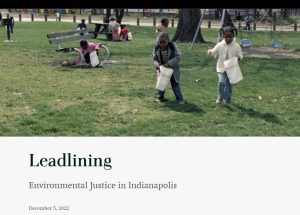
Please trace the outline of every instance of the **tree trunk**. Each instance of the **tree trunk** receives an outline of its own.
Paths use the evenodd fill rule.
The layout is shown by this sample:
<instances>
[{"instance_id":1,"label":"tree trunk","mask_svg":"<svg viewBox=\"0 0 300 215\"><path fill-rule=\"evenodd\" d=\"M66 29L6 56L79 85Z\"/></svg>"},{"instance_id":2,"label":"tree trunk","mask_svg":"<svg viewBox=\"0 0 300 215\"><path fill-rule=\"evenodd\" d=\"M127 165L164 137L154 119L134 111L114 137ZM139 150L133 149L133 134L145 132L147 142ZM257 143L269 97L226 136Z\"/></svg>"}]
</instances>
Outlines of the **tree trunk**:
<instances>
[{"instance_id":1,"label":"tree trunk","mask_svg":"<svg viewBox=\"0 0 300 215\"><path fill-rule=\"evenodd\" d=\"M284 9L286 8L282 9L282 17L283 19L287 19L288 17L288 9Z\"/></svg>"},{"instance_id":2,"label":"tree trunk","mask_svg":"<svg viewBox=\"0 0 300 215\"><path fill-rule=\"evenodd\" d=\"M179 19L177 28L174 36L172 40L172 41L177 42L192 42L198 26L200 20L201 14L201 13L200 9L180 9L179 12ZM205 42L202 36L201 31L201 27L200 29L195 42Z\"/></svg>"},{"instance_id":3,"label":"tree trunk","mask_svg":"<svg viewBox=\"0 0 300 215\"><path fill-rule=\"evenodd\" d=\"M122 8L120 9L114 9L116 17L116 19L117 23L121 24L122 19L124 15L124 10L126 9Z\"/></svg>"},{"instance_id":4,"label":"tree trunk","mask_svg":"<svg viewBox=\"0 0 300 215\"><path fill-rule=\"evenodd\" d=\"M225 11L225 15L224 20L223 27L229 26L234 27L234 25L232 21L231 17L227 9ZM218 9L219 13L222 14L223 14L223 9Z\"/></svg>"},{"instance_id":5,"label":"tree trunk","mask_svg":"<svg viewBox=\"0 0 300 215\"><path fill-rule=\"evenodd\" d=\"M269 9L268 16L271 17L273 16L273 12L272 9Z\"/></svg>"},{"instance_id":6,"label":"tree trunk","mask_svg":"<svg viewBox=\"0 0 300 215\"><path fill-rule=\"evenodd\" d=\"M103 22L105 23L109 23L109 19L111 15L111 8L106 8L106 13L104 17L103 18Z\"/></svg>"}]
</instances>

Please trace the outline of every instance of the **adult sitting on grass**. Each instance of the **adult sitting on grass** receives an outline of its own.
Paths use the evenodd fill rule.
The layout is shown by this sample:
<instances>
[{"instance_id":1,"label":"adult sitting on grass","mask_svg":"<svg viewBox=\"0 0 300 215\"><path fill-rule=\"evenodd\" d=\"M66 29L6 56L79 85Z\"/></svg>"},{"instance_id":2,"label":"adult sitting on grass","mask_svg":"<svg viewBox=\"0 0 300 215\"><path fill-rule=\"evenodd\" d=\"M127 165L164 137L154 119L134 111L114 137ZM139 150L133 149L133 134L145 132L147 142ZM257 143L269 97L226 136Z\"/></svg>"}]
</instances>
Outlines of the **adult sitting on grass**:
<instances>
[{"instance_id":1,"label":"adult sitting on grass","mask_svg":"<svg viewBox=\"0 0 300 215\"><path fill-rule=\"evenodd\" d=\"M117 23L115 18L114 17L110 17L109 25L109 29L112 33L112 41L120 41L120 36L121 28L119 23Z\"/></svg>"},{"instance_id":2,"label":"adult sitting on grass","mask_svg":"<svg viewBox=\"0 0 300 215\"><path fill-rule=\"evenodd\" d=\"M179 105L184 104L184 99L181 92L180 85L180 76L181 76L179 64L181 54L177 47L174 43L169 40L169 35L165 32L163 32L159 34L158 39L158 43L155 48L153 54L153 62L156 69L157 75L158 77L160 74L160 66L164 66L164 67L173 69L173 73L170 80L171 82L172 89ZM166 101L165 96L165 91L161 91L159 90L158 92L157 101L162 102Z\"/></svg>"},{"instance_id":3,"label":"adult sitting on grass","mask_svg":"<svg viewBox=\"0 0 300 215\"><path fill-rule=\"evenodd\" d=\"M124 41L131 40L128 36L129 34L129 29L127 27L123 26L121 28L120 36L119 36L121 40L126 40Z\"/></svg>"}]
</instances>

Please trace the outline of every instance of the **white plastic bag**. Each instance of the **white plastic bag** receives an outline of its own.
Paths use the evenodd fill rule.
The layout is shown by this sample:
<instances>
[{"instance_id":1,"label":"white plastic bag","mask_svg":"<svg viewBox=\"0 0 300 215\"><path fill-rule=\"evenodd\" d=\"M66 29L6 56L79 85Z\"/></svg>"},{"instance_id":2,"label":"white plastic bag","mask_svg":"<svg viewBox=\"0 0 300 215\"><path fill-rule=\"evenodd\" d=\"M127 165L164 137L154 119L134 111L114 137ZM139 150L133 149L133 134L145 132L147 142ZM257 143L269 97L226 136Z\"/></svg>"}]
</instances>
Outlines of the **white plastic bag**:
<instances>
[{"instance_id":1,"label":"white plastic bag","mask_svg":"<svg viewBox=\"0 0 300 215\"><path fill-rule=\"evenodd\" d=\"M94 51L90 53L90 60L92 67L97 67L95 66L99 65L100 62L98 57L96 51Z\"/></svg>"},{"instance_id":2,"label":"white plastic bag","mask_svg":"<svg viewBox=\"0 0 300 215\"><path fill-rule=\"evenodd\" d=\"M127 38L130 42L132 39L132 33L130 32L128 32Z\"/></svg>"},{"instance_id":3,"label":"white plastic bag","mask_svg":"<svg viewBox=\"0 0 300 215\"><path fill-rule=\"evenodd\" d=\"M156 89L163 91L164 91L170 81L171 77L173 73L173 69L164 67L165 66L160 66L160 74L157 81Z\"/></svg>"},{"instance_id":4,"label":"white plastic bag","mask_svg":"<svg viewBox=\"0 0 300 215\"><path fill-rule=\"evenodd\" d=\"M243 80L243 78L238 62L238 58L236 57L234 57L229 59L225 61L224 62L224 67L228 77L231 84L235 84Z\"/></svg>"}]
</instances>

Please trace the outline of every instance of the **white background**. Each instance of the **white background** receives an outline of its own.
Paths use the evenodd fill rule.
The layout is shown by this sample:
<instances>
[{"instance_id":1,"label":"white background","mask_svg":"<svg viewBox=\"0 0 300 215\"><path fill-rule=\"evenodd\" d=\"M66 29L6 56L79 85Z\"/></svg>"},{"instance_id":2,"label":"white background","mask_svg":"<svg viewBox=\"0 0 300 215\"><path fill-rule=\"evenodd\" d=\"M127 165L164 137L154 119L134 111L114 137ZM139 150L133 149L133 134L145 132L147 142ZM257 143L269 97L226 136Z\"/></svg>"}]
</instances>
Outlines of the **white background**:
<instances>
[{"instance_id":1,"label":"white background","mask_svg":"<svg viewBox=\"0 0 300 215\"><path fill-rule=\"evenodd\" d=\"M0 138L0 167L1 173L0 182L1 214L10 215L44 214L79 215L117 215L121 214L136 215L201 215L221 215L225 214L236 215L300 215L300 138L172 138L168 137L163 138L141 137L143 138ZM95 190L91 192L87 190L29 190L29 181L40 182L66 183L92 181L97 182L134 182L163 183L171 181L178 184L178 189L157 191L158 190ZM45 168L29 167L29 153L33 153L39 157L59 157L64 153L74 153L79 157L91 154L95 157L112 157L112 170L105 170L100 167L89 167ZM35 207L44 206L65 205L70 206L70 211L52 211L44 212L27 210L30 205Z\"/></svg>"}]
</instances>

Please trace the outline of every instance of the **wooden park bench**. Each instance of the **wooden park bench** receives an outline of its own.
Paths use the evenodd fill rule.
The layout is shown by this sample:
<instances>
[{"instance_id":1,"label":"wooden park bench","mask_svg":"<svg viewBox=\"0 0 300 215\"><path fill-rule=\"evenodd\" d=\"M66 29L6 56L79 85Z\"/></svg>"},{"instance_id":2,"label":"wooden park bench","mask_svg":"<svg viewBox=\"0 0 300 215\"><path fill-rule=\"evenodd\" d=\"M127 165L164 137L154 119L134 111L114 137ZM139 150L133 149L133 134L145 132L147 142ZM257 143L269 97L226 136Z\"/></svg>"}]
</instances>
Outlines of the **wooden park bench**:
<instances>
[{"instance_id":1,"label":"wooden park bench","mask_svg":"<svg viewBox=\"0 0 300 215\"><path fill-rule=\"evenodd\" d=\"M75 30L64 32L50 33L46 35L49 39L49 43L52 45L57 45L57 47L56 51L71 52L75 51L80 53L78 54L82 54L80 48L81 47L69 47L65 48L61 47L61 44L66 42L75 41L85 40L92 39L96 39L98 34L98 33L93 30L89 29L83 29L79 30ZM110 54L109 50L105 45L101 44L99 44L100 48L103 48L105 51L105 59L107 60Z\"/></svg>"},{"instance_id":2,"label":"wooden park bench","mask_svg":"<svg viewBox=\"0 0 300 215\"><path fill-rule=\"evenodd\" d=\"M72 31L52 33L46 34L49 39L49 43L52 44L57 45L57 47L56 51L71 52L75 51L79 53L81 55L80 47L71 47L65 48L61 47L61 44L66 42L75 41L85 40L92 39L96 39L99 34L104 34L108 40L112 40L112 33L109 29L109 23L91 23L95 25L95 26L94 30L90 29L72 30ZM110 52L108 48L104 45L103 44L99 44L100 48L103 48L105 51L105 57L106 61L109 58ZM121 28L123 28L127 25L121 24Z\"/></svg>"}]
</instances>

